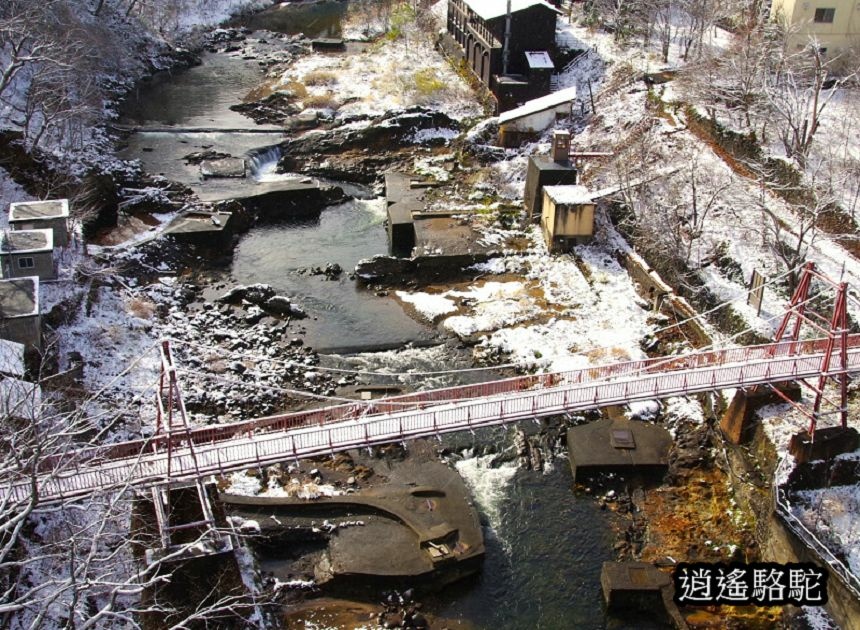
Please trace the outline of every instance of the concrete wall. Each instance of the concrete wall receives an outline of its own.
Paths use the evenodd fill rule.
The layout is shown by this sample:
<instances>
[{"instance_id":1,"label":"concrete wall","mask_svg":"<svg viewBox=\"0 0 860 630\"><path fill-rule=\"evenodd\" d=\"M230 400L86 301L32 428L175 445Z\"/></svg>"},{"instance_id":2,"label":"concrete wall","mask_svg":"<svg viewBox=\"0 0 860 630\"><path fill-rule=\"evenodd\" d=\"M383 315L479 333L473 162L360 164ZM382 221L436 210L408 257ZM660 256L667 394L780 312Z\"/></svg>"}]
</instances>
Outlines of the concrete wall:
<instances>
[{"instance_id":1,"label":"concrete wall","mask_svg":"<svg viewBox=\"0 0 860 630\"><path fill-rule=\"evenodd\" d=\"M41 324L39 315L25 317L19 317L0 320L0 338L2 338L24 344L29 349L39 350L41 347Z\"/></svg>"},{"instance_id":2,"label":"concrete wall","mask_svg":"<svg viewBox=\"0 0 860 630\"><path fill-rule=\"evenodd\" d=\"M52 279L56 278L56 272L52 252L38 252L36 253L22 253L0 254L0 265L2 265L2 277L7 278L16 278L34 276L38 276L41 280ZM33 267L21 268L20 261L28 258L32 259Z\"/></svg>"},{"instance_id":3,"label":"concrete wall","mask_svg":"<svg viewBox=\"0 0 860 630\"><path fill-rule=\"evenodd\" d=\"M594 204L573 205L556 204L544 191L541 221L541 225L545 241L550 252L563 251L575 243L587 242L593 236Z\"/></svg>"},{"instance_id":4,"label":"concrete wall","mask_svg":"<svg viewBox=\"0 0 860 630\"><path fill-rule=\"evenodd\" d=\"M800 32L789 36L790 52L807 45L811 35L818 40L820 46L827 48L828 57L850 48L860 47L860 5L852 0L773 0L771 14L774 19L780 19L800 28ZM816 9L826 8L835 9L833 23L814 22Z\"/></svg>"}]
</instances>

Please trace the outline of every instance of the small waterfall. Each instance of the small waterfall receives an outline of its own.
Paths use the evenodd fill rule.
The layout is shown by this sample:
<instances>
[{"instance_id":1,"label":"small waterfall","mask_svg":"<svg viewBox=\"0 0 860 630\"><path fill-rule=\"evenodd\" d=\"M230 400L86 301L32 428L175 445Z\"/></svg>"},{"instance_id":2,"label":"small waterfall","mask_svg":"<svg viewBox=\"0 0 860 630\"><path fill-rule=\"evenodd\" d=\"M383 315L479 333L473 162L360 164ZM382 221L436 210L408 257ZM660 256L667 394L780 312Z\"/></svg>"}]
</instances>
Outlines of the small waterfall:
<instances>
[{"instance_id":1,"label":"small waterfall","mask_svg":"<svg viewBox=\"0 0 860 630\"><path fill-rule=\"evenodd\" d=\"M455 467L470 489L477 504L485 515L490 526L490 531L499 539L506 551L510 554L510 545L499 532L502 522L502 510L504 501L508 498L508 486L518 470L516 462L506 462L497 467L492 467L497 455L492 454L475 457L473 452L465 451L463 459L455 463Z\"/></svg>"},{"instance_id":2,"label":"small waterfall","mask_svg":"<svg viewBox=\"0 0 860 630\"><path fill-rule=\"evenodd\" d=\"M277 166L283 154L282 149L280 145L274 145L252 151L248 153L248 170L251 177L257 181L272 181L285 178L284 175L276 173Z\"/></svg>"}]
</instances>

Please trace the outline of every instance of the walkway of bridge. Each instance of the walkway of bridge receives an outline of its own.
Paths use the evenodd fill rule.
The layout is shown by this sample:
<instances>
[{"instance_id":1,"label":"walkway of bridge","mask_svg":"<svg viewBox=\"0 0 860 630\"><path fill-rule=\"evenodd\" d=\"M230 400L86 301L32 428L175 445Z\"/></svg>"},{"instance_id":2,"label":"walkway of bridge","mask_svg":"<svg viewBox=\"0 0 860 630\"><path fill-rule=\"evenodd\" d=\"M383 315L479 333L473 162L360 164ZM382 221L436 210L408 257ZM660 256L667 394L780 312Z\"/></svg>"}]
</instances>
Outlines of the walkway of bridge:
<instances>
[{"instance_id":1,"label":"walkway of bridge","mask_svg":"<svg viewBox=\"0 0 860 630\"><path fill-rule=\"evenodd\" d=\"M428 391L375 401L341 405L213 427L190 428L171 423L170 430L150 439L75 451L60 458L47 459L32 478L9 479L0 490L0 500L26 501L35 488L41 502L48 503L102 491L194 480L210 475L375 445L629 403L734 388L822 377L822 366L839 365L824 375L860 371L860 335L847 335L843 347L833 347L833 339L824 338L811 341L791 341L606 365L578 370L512 378L473 385ZM176 369L170 366L172 379Z\"/></svg>"}]
</instances>

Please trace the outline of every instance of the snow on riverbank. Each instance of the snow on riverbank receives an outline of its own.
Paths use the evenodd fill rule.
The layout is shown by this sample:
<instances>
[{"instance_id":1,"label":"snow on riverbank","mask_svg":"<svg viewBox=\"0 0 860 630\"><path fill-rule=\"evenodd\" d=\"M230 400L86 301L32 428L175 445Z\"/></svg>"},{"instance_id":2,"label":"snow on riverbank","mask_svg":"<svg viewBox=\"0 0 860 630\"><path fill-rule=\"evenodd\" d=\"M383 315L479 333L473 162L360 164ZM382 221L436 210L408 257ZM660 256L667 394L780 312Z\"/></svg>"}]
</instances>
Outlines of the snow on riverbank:
<instances>
[{"instance_id":1,"label":"snow on riverbank","mask_svg":"<svg viewBox=\"0 0 860 630\"><path fill-rule=\"evenodd\" d=\"M282 87L297 82L304 84L309 96L305 106L334 113L340 119L355 115L377 116L389 110L419 105L437 109L455 119L473 118L482 115L482 108L476 103L473 91L433 46L432 33L423 32L413 21L407 21L401 28L399 37L382 39L364 51L346 56L318 55L305 56L293 63L280 79Z\"/></svg>"}]
</instances>

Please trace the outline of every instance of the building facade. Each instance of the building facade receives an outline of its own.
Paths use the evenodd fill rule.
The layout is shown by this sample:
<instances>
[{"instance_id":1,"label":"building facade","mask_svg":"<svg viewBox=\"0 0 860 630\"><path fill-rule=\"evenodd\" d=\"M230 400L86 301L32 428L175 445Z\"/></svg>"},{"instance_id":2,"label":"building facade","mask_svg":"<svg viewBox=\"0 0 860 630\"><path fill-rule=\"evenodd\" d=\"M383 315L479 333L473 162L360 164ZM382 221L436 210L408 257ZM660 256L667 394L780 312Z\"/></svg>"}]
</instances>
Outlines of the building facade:
<instances>
[{"instance_id":1,"label":"building facade","mask_svg":"<svg viewBox=\"0 0 860 630\"><path fill-rule=\"evenodd\" d=\"M783 22L792 29L789 35L789 45L792 50L799 50L808 45L811 39L815 40L820 48L829 56L834 56L849 50L860 50L860 2L846 0L773 0L771 6L771 18Z\"/></svg>"},{"instance_id":2,"label":"building facade","mask_svg":"<svg viewBox=\"0 0 860 630\"><path fill-rule=\"evenodd\" d=\"M548 55L539 56L554 48L557 11L553 5L543 0L511 0L511 20L507 68L504 61L504 47L506 27L507 0L450 0L448 4L447 32L459 47L466 64L485 86L498 96L502 76L508 78L507 92L513 92L518 101L511 101L510 105L546 94L549 89L548 75L553 69L547 66ZM500 102L500 110L510 109Z\"/></svg>"},{"instance_id":3,"label":"building facade","mask_svg":"<svg viewBox=\"0 0 860 630\"><path fill-rule=\"evenodd\" d=\"M56 278L56 271L53 255L53 229L38 229L36 230L6 231L0 233L0 278L18 278L32 276L38 276L40 280L47 280Z\"/></svg>"}]
</instances>

